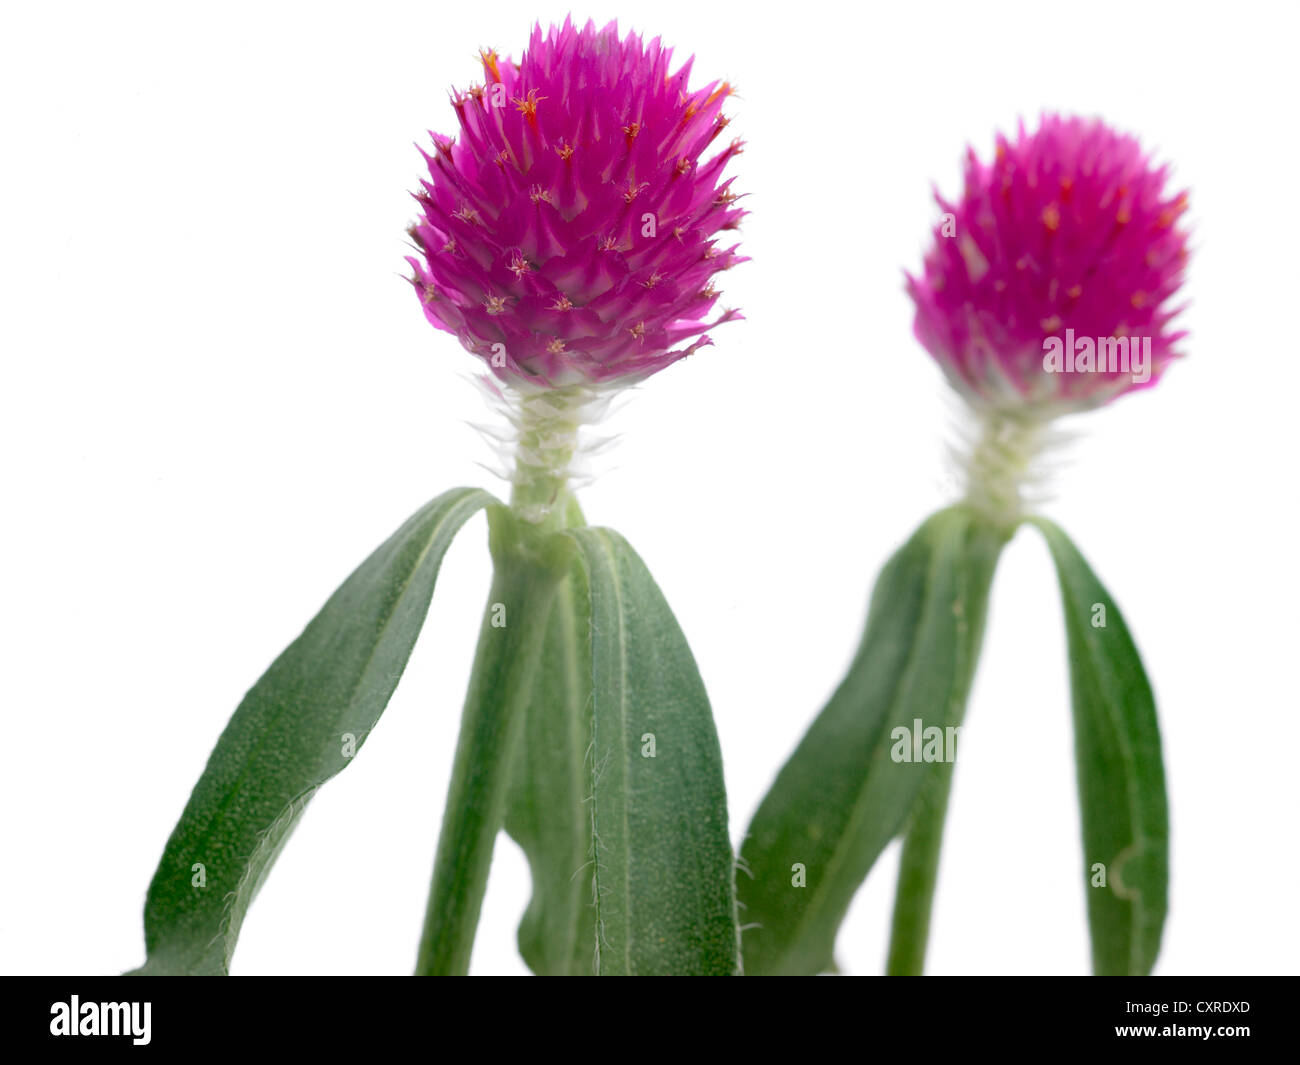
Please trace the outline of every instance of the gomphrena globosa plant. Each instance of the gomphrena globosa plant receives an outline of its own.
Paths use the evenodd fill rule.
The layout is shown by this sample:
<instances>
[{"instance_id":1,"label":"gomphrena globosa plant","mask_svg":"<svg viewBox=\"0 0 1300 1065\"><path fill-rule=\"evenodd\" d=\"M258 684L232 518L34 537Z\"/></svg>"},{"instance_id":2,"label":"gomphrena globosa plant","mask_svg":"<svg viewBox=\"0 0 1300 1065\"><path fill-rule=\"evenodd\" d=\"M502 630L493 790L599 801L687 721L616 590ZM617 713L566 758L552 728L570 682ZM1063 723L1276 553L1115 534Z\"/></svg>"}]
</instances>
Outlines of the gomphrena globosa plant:
<instances>
[{"instance_id":1,"label":"gomphrena globosa plant","mask_svg":"<svg viewBox=\"0 0 1300 1065\"><path fill-rule=\"evenodd\" d=\"M734 973L740 969L734 881L720 753L705 690L684 637L644 563L618 533L584 525L570 477L582 430L616 391L658 372L709 343L709 329L738 316L718 308L717 274L740 261L729 235L743 215L723 170L742 147L724 138L727 83L690 87L691 61L675 68L660 41L568 22L534 33L519 62L482 51L483 82L451 96L459 132L433 136L413 227L412 284L429 321L484 361L513 445L508 504L477 488L452 489L423 507L356 570L246 696L222 735L170 839L147 896L145 973L225 973L244 913L310 796L359 751L392 694L426 615L441 561L453 536L471 515L486 509L494 574L466 699L417 965L419 974L466 972L496 836L504 826L528 853L535 891L518 936L524 958L537 973Z\"/></svg>"},{"instance_id":2,"label":"gomphrena globosa plant","mask_svg":"<svg viewBox=\"0 0 1300 1065\"><path fill-rule=\"evenodd\" d=\"M746 925L744 953L748 973L817 973L831 968L834 939L851 899L886 844L901 835L903 845L887 971L901 975L922 971L956 742L980 649L990 586L999 554L1020 524L1031 523L1045 534L1059 576L1069 651L1077 768L1094 970L1100 974L1148 974L1157 956L1166 908L1168 823L1161 750L1153 695L1127 627L1114 601L1061 528L1033 513L1038 458L1055 439L1054 421L1153 384L1179 352L1173 300L1188 256L1184 196L1166 192L1167 169L1154 167L1137 142L1098 121L1047 116L1034 133L999 139L991 163L969 153L963 194L955 204L938 198L943 213L921 273L906 282L916 308L914 331L968 407L973 429L957 452L966 487L964 499L930 517L882 569L872 596L865 634L847 675L778 776L748 828L738 888Z\"/></svg>"}]
</instances>

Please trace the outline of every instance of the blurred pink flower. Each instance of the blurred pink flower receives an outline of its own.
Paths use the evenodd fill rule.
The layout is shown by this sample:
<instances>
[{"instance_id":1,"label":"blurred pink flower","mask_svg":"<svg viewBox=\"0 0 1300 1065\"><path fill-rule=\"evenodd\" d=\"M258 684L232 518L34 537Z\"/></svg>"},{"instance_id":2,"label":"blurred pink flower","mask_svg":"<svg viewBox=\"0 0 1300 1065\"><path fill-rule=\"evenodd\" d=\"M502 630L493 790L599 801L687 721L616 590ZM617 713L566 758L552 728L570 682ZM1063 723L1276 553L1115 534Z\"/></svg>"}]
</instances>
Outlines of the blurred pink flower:
<instances>
[{"instance_id":1,"label":"blurred pink flower","mask_svg":"<svg viewBox=\"0 0 1300 1065\"><path fill-rule=\"evenodd\" d=\"M1168 167L1154 167L1134 138L1115 132L1099 120L1045 116L1032 136L1021 125L1014 143L999 135L992 164L984 164L968 149L964 194L954 205L935 195L943 212L920 277L907 276L907 288L916 306L914 334L941 365L951 383L978 408L1033 408L1052 413L1095 407L1122 393L1154 383L1172 359L1183 335L1170 325L1181 308L1168 306L1181 283L1188 254L1186 230L1179 224L1188 196L1165 193ZM1046 367L1045 355L1078 351L1080 360ZM1115 369L1121 337L1132 354L1132 365Z\"/></svg>"},{"instance_id":2,"label":"blurred pink flower","mask_svg":"<svg viewBox=\"0 0 1300 1065\"><path fill-rule=\"evenodd\" d=\"M432 133L435 151L425 155L430 175L416 195L423 216L411 231L421 257L412 257L413 284L431 324L456 336L504 381L550 386L641 380L711 342L706 331L739 315L729 310L707 320L718 298L713 276L742 260L734 246L718 247L719 231L734 229L744 214L721 171L743 148L736 140L706 160L703 155L728 124L720 109L732 90L724 81L689 90L690 61L670 72L671 49L632 33L620 40L616 24L577 30L567 18L562 28L536 29L520 63L481 52L485 83L451 97L460 125L459 139Z\"/></svg>"}]
</instances>

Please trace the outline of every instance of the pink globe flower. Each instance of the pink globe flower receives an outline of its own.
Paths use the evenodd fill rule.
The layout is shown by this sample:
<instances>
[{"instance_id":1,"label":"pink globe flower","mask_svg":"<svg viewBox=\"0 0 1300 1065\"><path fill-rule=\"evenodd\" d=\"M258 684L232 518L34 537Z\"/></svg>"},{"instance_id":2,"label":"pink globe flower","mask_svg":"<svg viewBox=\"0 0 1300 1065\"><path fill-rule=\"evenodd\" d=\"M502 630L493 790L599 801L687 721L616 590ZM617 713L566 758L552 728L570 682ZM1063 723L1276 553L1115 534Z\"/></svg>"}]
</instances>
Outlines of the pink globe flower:
<instances>
[{"instance_id":1,"label":"pink globe flower","mask_svg":"<svg viewBox=\"0 0 1300 1065\"><path fill-rule=\"evenodd\" d=\"M670 71L671 50L631 33L621 40L614 22L599 31L591 21L579 32L567 18L562 28L534 29L526 54L518 64L488 51L481 53L485 83L451 96L460 126L459 139L432 133L435 151L425 155L430 175L416 195L423 216L410 232L421 254L411 258L413 284L431 324L455 335L503 381L548 387L589 386L643 379L711 342L706 331L739 315L730 310L709 319L718 297L714 276L740 261L735 245L719 248L719 232L734 229L744 214L722 173L728 161L743 150L738 141L704 158L729 121L720 112L732 88L716 81L694 91L687 86L692 61Z\"/></svg>"},{"instance_id":2,"label":"pink globe flower","mask_svg":"<svg viewBox=\"0 0 1300 1065\"><path fill-rule=\"evenodd\" d=\"M985 165L968 150L964 194L954 205L935 195L944 213L919 278L908 275L907 287L916 307L914 332L954 385L976 408L1047 415L1095 407L1122 393L1153 384L1174 357L1183 334L1170 325L1181 307L1170 307L1188 258L1186 230L1179 225L1188 197L1165 193L1167 167L1154 168L1136 140L1094 120L1046 116L1032 136L1021 125L1014 143L1000 136L992 163Z\"/></svg>"}]
</instances>

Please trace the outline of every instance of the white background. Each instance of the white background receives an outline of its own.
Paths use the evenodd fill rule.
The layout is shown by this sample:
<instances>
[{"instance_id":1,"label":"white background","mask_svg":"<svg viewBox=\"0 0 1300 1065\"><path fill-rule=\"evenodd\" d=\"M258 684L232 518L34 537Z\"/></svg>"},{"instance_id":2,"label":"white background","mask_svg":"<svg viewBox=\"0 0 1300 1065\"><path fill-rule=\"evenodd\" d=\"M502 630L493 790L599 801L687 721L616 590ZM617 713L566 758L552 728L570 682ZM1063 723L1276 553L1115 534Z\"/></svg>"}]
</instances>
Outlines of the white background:
<instances>
[{"instance_id":1,"label":"white background","mask_svg":"<svg viewBox=\"0 0 1300 1065\"><path fill-rule=\"evenodd\" d=\"M1071 532L1124 607L1158 691L1172 806L1173 900L1158 973L1294 972L1298 969L1296 456L1295 5L706 4L659 0L576 9L665 37L705 80L727 76L739 86L732 130L749 142L734 171L752 213L741 231L750 262L725 275L725 300L748 317L716 332L717 346L649 381L608 427L624 436L582 498L589 520L624 532L647 560L679 615L710 689L725 757L734 838L849 661L878 566L954 489L942 457L953 419L939 372L913 339L901 271L918 266L934 215L931 183L955 195L966 143L987 154L994 133L1047 108L1097 114L1141 136L1190 191L1195 234L1186 358L1157 388L1084 419L1048 511ZM0 779L0 968L17 972L114 973L143 960L140 908L160 851L217 736L243 693L354 565L427 498L457 483L503 488L476 464L493 456L465 422L484 418L468 354L428 326L401 274L425 129L453 130L447 87L476 80L479 44L519 56L533 18L562 19L563 5L417 4L7 5L0 28L0 352L0 597L0 683L6 756ZM1047 550L1028 529L1010 545L999 572L952 805L929 961L934 973L1085 973L1088 963L1062 624ZM426 630L397 693L362 757L315 800L246 921L236 973L403 973L412 967L465 681L488 578L481 516L449 552ZM472 965L476 973L522 972L513 933L530 888L522 854L502 839ZM849 973L881 970L896 854L891 850L858 895L837 951Z\"/></svg>"}]
</instances>

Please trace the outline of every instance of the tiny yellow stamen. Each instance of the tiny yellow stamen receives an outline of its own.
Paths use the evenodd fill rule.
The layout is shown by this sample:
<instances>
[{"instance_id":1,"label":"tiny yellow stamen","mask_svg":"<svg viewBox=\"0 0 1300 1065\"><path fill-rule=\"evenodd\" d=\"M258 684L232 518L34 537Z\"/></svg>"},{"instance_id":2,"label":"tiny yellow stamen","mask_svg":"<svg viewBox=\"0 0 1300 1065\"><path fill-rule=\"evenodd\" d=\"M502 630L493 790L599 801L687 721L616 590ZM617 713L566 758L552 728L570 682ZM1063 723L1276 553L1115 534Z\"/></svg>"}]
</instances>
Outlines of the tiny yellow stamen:
<instances>
[{"instance_id":1,"label":"tiny yellow stamen","mask_svg":"<svg viewBox=\"0 0 1300 1065\"><path fill-rule=\"evenodd\" d=\"M530 123L535 123L538 103L547 97L539 96L536 89L530 89L525 98L516 98L512 100L519 112L525 116Z\"/></svg>"}]
</instances>

